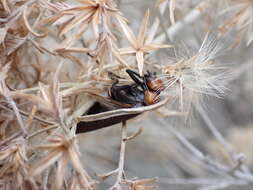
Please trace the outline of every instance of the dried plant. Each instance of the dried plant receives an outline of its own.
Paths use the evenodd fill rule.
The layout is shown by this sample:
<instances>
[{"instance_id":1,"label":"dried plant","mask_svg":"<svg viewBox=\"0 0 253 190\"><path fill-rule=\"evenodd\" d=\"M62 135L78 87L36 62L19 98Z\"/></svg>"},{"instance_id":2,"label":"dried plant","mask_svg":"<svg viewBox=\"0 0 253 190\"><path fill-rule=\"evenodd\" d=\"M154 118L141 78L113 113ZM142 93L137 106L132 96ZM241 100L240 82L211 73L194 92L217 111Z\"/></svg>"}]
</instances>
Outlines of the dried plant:
<instances>
[{"instance_id":1,"label":"dried plant","mask_svg":"<svg viewBox=\"0 0 253 190\"><path fill-rule=\"evenodd\" d=\"M91 190L92 189L91 179L90 177L82 167L82 165L79 159L79 153L75 137L68 137L61 135L56 135L49 139L48 140L49 144L46 144L35 147L35 149L44 150L49 151L49 153L40 160L35 163L30 167L29 176L33 177L39 174L46 169L52 165L56 162L57 162L57 167L55 179L55 188L57 189L61 189L64 181L65 172L67 169L67 165L69 161L70 161L75 171L76 175L78 179L79 186L85 189Z\"/></svg>"},{"instance_id":2,"label":"dried plant","mask_svg":"<svg viewBox=\"0 0 253 190\"><path fill-rule=\"evenodd\" d=\"M203 107L203 101L196 101L206 96L228 99L227 83L233 81L252 70L252 55L246 56L241 52L250 51L250 44L252 40L252 0L227 1L228 9L223 3L217 17L226 15L227 20L218 22L208 15L220 1L210 0L203 1L158 0L154 3L147 1L93 0L60 1L44 0L0 0L0 169L0 189L57 189L85 190L106 189L152 190L158 187L169 189L174 184L198 185L203 189L222 189L236 186L251 187L253 182L253 175L250 169L250 162L245 162L248 152L245 157L237 151L246 151L248 143L236 142L236 137L229 135L226 139L227 129L215 127ZM153 105L134 107L128 106L95 114L83 115L97 102L101 102L121 105L126 102L117 102L108 95L112 85L128 85L135 82L126 74L126 69L134 70L140 79L145 79L145 74L156 72L154 82L157 86L152 92L161 95L161 99L155 99ZM112 154L108 149L113 148L113 155L117 152L115 139L120 137L116 128L110 128L89 134L76 135L76 127L79 122L96 122L131 114L139 115L136 120L145 125L145 119L148 125L132 132L128 124L139 125L138 122L122 122L119 159L107 158L106 153ZM241 41L242 35L246 35L246 44L249 48L239 52L240 59L233 59L236 64L224 65L224 58L219 56L224 54L228 57L233 57L233 51L240 51L239 47L232 50L224 39L233 38L234 41ZM194 128L185 128L194 143L189 140L179 131L179 122L174 122L183 118L190 109L199 113L198 117L190 119L200 123ZM168 176L160 177L156 172L166 168ZM136 165L133 161L141 152L141 162ZM158 170L158 164L166 159L166 166ZM236 28L236 35L223 32ZM244 149L236 151L237 144L243 144ZM102 139L113 140L113 145L103 142ZM222 146L221 155L216 147L217 143ZM146 86L148 92L143 92L143 96L152 91ZM145 10L138 9L138 5L145 6ZM193 189L191 185L186 187L181 189ZM181 47L182 41L189 46ZM220 160L204 154L209 153ZM171 127L169 123L174 123L178 126ZM207 140L212 143L202 146ZM153 159L153 163L146 163L149 159ZM217 32L209 28L219 28ZM139 89L137 82L133 88ZM240 130L234 130L244 136ZM174 104L179 98L179 104ZM208 128L203 131L203 125ZM206 178L205 184L201 178ZM246 135L249 142L251 137ZM108 165L102 165L108 161Z\"/></svg>"},{"instance_id":3,"label":"dried plant","mask_svg":"<svg viewBox=\"0 0 253 190\"><path fill-rule=\"evenodd\" d=\"M28 148L26 140L23 137L19 136L14 139L5 146L7 147L1 148L1 152L0 156L2 168L1 166L1 179L5 180L5 184L4 184L3 188L8 189L17 189L21 187L22 188L28 188L26 183L27 179L28 169L29 168L27 156L27 150Z\"/></svg>"},{"instance_id":4,"label":"dried plant","mask_svg":"<svg viewBox=\"0 0 253 190\"><path fill-rule=\"evenodd\" d=\"M223 31L230 30L228 29L234 28L239 31L239 33L241 37L239 38L245 38L248 46L252 41L253 40L252 33L252 20L253 6L253 2L250 0L240 0L238 1L230 0L226 3L228 4L228 8L225 9L225 12L230 12L231 16L220 26L220 30Z\"/></svg>"},{"instance_id":5,"label":"dried plant","mask_svg":"<svg viewBox=\"0 0 253 190\"><path fill-rule=\"evenodd\" d=\"M135 37L131 30L125 23L120 20L119 21L122 28L127 39L131 45L132 47L120 49L120 54L125 55L131 54L135 54L137 62L139 73L142 77L143 73L144 61L144 54L150 51L161 48L168 48L172 46L168 45L160 45L152 44L152 37L147 37L145 40L145 34L148 26L149 12L150 11L147 11L143 21L140 27L139 32L137 37Z\"/></svg>"},{"instance_id":6,"label":"dried plant","mask_svg":"<svg viewBox=\"0 0 253 190\"><path fill-rule=\"evenodd\" d=\"M224 44L220 43L217 36L213 33L214 34L207 34L200 48L197 53L192 53L188 50L186 50L187 53L182 56L178 55L175 63L173 64L165 65L161 68L164 74L161 78L164 78L166 89L170 90L178 86L179 90L178 96L180 100L180 106L183 111L185 101L190 102L195 98L194 93L209 95L218 97L222 97L225 92L226 87L225 86L226 78L228 78L229 74L225 66L218 65L215 61L215 59L224 49Z\"/></svg>"}]
</instances>

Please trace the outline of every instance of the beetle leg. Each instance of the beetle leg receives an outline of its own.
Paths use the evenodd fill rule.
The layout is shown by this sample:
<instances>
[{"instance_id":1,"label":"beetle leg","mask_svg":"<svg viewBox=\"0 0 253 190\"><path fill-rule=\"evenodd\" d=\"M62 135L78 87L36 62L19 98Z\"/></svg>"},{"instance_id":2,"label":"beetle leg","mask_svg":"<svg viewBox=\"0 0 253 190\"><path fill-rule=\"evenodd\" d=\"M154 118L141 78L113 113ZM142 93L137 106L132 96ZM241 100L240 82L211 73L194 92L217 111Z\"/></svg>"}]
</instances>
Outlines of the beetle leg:
<instances>
[{"instance_id":1,"label":"beetle leg","mask_svg":"<svg viewBox=\"0 0 253 190\"><path fill-rule=\"evenodd\" d=\"M109 71L108 74L109 78L113 80L114 82L111 87L108 91L109 98L110 96L112 99L113 94L112 96L112 87L113 89L116 85L117 83L118 85L119 80L117 79L122 78L117 75Z\"/></svg>"},{"instance_id":2,"label":"beetle leg","mask_svg":"<svg viewBox=\"0 0 253 190\"><path fill-rule=\"evenodd\" d=\"M116 84L117 84L119 80L117 79L121 79L123 78L119 76L114 73L113 73L109 71L108 74L109 78L113 80L113 82L114 80Z\"/></svg>"},{"instance_id":3,"label":"beetle leg","mask_svg":"<svg viewBox=\"0 0 253 190\"><path fill-rule=\"evenodd\" d=\"M113 92L111 91L115 91L117 89L117 85L119 81L118 80L117 78L112 85L110 89L109 87L108 93L109 97L113 98Z\"/></svg>"},{"instance_id":4,"label":"beetle leg","mask_svg":"<svg viewBox=\"0 0 253 190\"><path fill-rule=\"evenodd\" d=\"M136 84L140 86L143 90L143 91L148 90L147 86L145 82L142 81L144 81L143 77L142 77L137 73L134 71L127 69L126 71L130 77L131 77L133 81L135 81Z\"/></svg>"},{"instance_id":5,"label":"beetle leg","mask_svg":"<svg viewBox=\"0 0 253 190\"><path fill-rule=\"evenodd\" d=\"M139 75L139 74L134 71L127 69L126 71L128 74L132 79L132 80L136 82L137 84L142 85L143 81L140 81L144 79Z\"/></svg>"}]
</instances>

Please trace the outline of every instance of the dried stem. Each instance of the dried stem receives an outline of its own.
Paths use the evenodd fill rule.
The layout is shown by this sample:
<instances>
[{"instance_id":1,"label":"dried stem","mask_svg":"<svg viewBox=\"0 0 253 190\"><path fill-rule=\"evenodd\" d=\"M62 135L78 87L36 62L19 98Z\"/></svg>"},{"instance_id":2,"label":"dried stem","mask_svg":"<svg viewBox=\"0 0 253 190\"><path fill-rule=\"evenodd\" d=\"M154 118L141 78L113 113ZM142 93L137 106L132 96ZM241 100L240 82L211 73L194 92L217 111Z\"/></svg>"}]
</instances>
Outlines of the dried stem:
<instances>
[{"instance_id":1,"label":"dried stem","mask_svg":"<svg viewBox=\"0 0 253 190\"><path fill-rule=\"evenodd\" d=\"M224 175L226 180L226 175L228 178L228 176L237 178L239 180L244 180L244 183L250 185L248 184L253 184L253 175L247 170L245 171L240 169L240 167L237 167L231 168L215 160L208 156L203 154L199 149L190 142L181 134L172 127L167 125L166 123L166 126L168 126L168 130L173 133L182 144L189 150L190 150L194 157L194 158L203 162L207 168L214 172L218 174ZM227 184L233 184L235 183L225 182Z\"/></svg>"},{"instance_id":2,"label":"dried stem","mask_svg":"<svg viewBox=\"0 0 253 190\"><path fill-rule=\"evenodd\" d=\"M127 127L126 122L124 122L122 123L121 136L121 141L120 154L118 166L117 172L118 174L116 183L111 188L111 190L120 190L121 188L121 184L123 180L124 173L124 169L125 153L126 144L127 140L126 142L127 134Z\"/></svg>"},{"instance_id":3,"label":"dried stem","mask_svg":"<svg viewBox=\"0 0 253 190\"><path fill-rule=\"evenodd\" d=\"M197 110L202 117L204 121L205 121L207 125L206 125L212 133L217 140L224 148L230 156L233 161L237 163L235 167L231 169L230 173L233 175L238 171L242 171L243 175L249 176L246 178L249 178L251 180L253 179L253 175L250 171L249 173L249 168L245 165L244 160L244 155L241 153L236 153L227 141L223 136L217 129L213 124L212 122L205 111L201 106L195 106Z\"/></svg>"},{"instance_id":4,"label":"dried stem","mask_svg":"<svg viewBox=\"0 0 253 190\"><path fill-rule=\"evenodd\" d=\"M214 136L218 141L225 149L230 155L232 158L233 160L234 158L234 152L232 148L226 140L213 124L212 122L203 108L200 106L195 105L196 110L197 110L202 117L204 121L205 121L207 125L206 125L212 133Z\"/></svg>"},{"instance_id":5,"label":"dried stem","mask_svg":"<svg viewBox=\"0 0 253 190\"><path fill-rule=\"evenodd\" d=\"M28 136L28 139L41 134L42 133L49 131L53 129L55 129L59 127L60 126L55 125L53 126L47 127L37 131L33 133Z\"/></svg>"},{"instance_id":6,"label":"dried stem","mask_svg":"<svg viewBox=\"0 0 253 190\"><path fill-rule=\"evenodd\" d=\"M208 6L209 6L210 0L206 0L202 1L189 13L181 20L176 22L175 24L168 28L166 34L162 34L158 36L154 39L154 43L162 43L166 40L166 36L167 34L170 40L171 40L175 39L173 38L188 25L189 25L194 22L201 17L201 16L203 12L202 9Z\"/></svg>"}]
</instances>

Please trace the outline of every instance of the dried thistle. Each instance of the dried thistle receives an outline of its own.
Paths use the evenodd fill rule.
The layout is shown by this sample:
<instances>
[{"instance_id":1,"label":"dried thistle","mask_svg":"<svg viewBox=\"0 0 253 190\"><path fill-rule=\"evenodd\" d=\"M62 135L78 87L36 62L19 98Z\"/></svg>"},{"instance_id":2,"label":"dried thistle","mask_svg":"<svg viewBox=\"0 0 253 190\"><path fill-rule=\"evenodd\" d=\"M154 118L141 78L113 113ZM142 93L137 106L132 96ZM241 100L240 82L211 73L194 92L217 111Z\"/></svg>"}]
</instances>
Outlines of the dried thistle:
<instances>
[{"instance_id":1,"label":"dried thistle","mask_svg":"<svg viewBox=\"0 0 253 190\"><path fill-rule=\"evenodd\" d=\"M5 182L5 189L14 189L25 188L27 184L24 183L27 181L28 167L27 150L28 148L26 140L23 137L19 136L10 142L5 146L0 148L0 164L1 166L0 179L3 179Z\"/></svg>"},{"instance_id":2,"label":"dried thistle","mask_svg":"<svg viewBox=\"0 0 253 190\"><path fill-rule=\"evenodd\" d=\"M86 31L89 24L91 24L96 40L99 36L99 25L103 23L103 27L109 28L107 24L110 24L111 17L121 13L116 9L115 5L112 0L97 0L99 1L91 0L77 0L81 5L73 7L65 3L59 3L53 4L46 1L46 6L55 11L55 15L43 21L43 23L47 24L49 23L60 26L59 35L61 36L65 34L75 27L80 25L76 35L79 36Z\"/></svg>"},{"instance_id":3,"label":"dried thistle","mask_svg":"<svg viewBox=\"0 0 253 190\"><path fill-rule=\"evenodd\" d=\"M41 21L41 25L46 24L50 24L53 26L58 26L59 32L60 37L64 35L66 37L59 46L60 47L53 50L61 56L68 58L76 62L81 65L81 61L76 61L79 59L69 53L81 52L79 53L88 53L92 59L87 65L91 65L88 69L88 76L90 76L92 71L93 76L100 76L103 71L103 67L109 65L108 63L114 64L113 56L117 61L116 65L123 65L123 67L129 67L127 63L121 58L118 49L119 49L117 44L114 30L119 30L116 26L115 21L119 20L124 23L126 19L122 16L120 11L116 8L116 4L111 0L103 0L99 1L91 0L86 1L79 1L80 5L73 7L65 3L57 3L55 4L47 2L42 5L47 8L53 12L53 15ZM86 39L84 33L90 29L90 25L94 35L88 42L84 41L88 48L76 47L75 41L82 39ZM99 63L98 73L95 72L95 67L93 66L96 62ZM73 30L72 35L67 36L66 34ZM81 77L84 78L84 75Z\"/></svg>"},{"instance_id":4,"label":"dried thistle","mask_svg":"<svg viewBox=\"0 0 253 190\"><path fill-rule=\"evenodd\" d=\"M167 89L175 87L178 85L179 89L179 93L181 109L183 110L184 104L184 100L192 97L192 93L196 92L202 94L220 97L224 94L226 87L225 89L226 76L227 78L229 73L225 72L226 67L219 66L214 60L224 49L225 46L219 40L215 34L207 34L200 48L197 53L180 58L180 56L176 63L171 65L164 66L162 70L165 74L160 78L166 78L165 85ZM190 94L186 92L190 92Z\"/></svg>"},{"instance_id":5,"label":"dried thistle","mask_svg":"<svg viewBox=\"0 0 253 190\"><path fill-rule=\"evenodd\" d=\"M83 168L81 162L79 158L79 152L77 144L77 140L75 136L68 137L63 135L55 135L48 139L48 144L46 144L35 147L35 150L41 150L48 151L48 154L32 165L29 171L29 177L33 177L41 173L46 169L53 166L57 161L57 169L55 179L55 185L56 189L61 189L64 180L68 162L70 162L77 175L79 186L85 189L89 190L93 190L91 179L87 172Z\"/></svg>"},{"instance_id":6,"label":"dried thistle","mask_svg":"<svg viewBox=\"0 0 253 190\"><path fill-rule=\"evenodd\" d=\"M7 64L1 69L0 80L0 94L5 97L5 98L7 102L12 108L18 121L20 128L23 134L23 135L27 135L27 130L25 125L24 124L23 119L22 119L16 104L14 100L12 99L11 94L9 90L6 85L5 80L7 76L7 73L9 69L10 65L8 64Z\"/></svg>"},{"instance_id":7,"label":"dried thistle","mask_svg":"<svg viewBox=\"0 0 253 190\"><path fill-rule=\"evenodd\" d=\"M135 55L136 57L138 69L141 76L143 75L144 61L144 55L153 50L163 48L167 48L172 47L171 45L153 44L151 39L147 36L148 37L145 36L147 31L149 16L149 11L147 11L140 27L139 32L137 37L136 37L126 23L119 19L118 20L125 35L127 39L131 46L132 47L122 48L119 50L121 55Z\"/></svg>"}]
</instances>

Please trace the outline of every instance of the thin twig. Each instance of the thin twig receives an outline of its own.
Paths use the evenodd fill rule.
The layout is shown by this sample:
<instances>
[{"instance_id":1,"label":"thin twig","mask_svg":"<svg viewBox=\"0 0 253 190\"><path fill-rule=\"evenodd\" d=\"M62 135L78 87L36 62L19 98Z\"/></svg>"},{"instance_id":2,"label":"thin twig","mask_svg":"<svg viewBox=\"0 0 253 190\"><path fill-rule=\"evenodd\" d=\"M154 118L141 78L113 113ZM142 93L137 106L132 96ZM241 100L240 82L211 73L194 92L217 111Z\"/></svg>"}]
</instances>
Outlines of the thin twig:
<instances>
[{"instance_id":1,"label":"thin twig","mask_svg":"<svg viewBox=\"0 0 253 190\"><path fill-rule=\"evenodd\" d=\"M14 113L15 114L21 130L24 136L28 135L27 134L27 129L22 118L18 108L17 108L16 104L13 99L9 96L6 96L6 98L8 102L12 108Z\"/></svg>"},{"instance_id":2,"label":"thin twig","mask_svg":"<svg viewBox=\"0 0 253 190\"><path fill-rule=\"evenodd\" d=\"M0 144L0 148L1 150L2 146L5 146L3 145L8 144L13 140L17 138L22 135L22 132L20 131L16 133L15 133L9 137L3 140L1 140Z\"/></svg>"},{"instance_id":3,"label":"thin twig","mask_svg":"<svg viewBox=\"0 0 253 190\"><path fill-rule=\"evenodd\" d=\"M139 128L138 131L131 135L125 138L124 140L127 141L131 140L135 138L143 132L143 128Z\"/></svg>"},{"instance_id":4,"label":"thin twig","mask_svg":"<svg viewBox=\"0 0 253 190\"><path fill-rule=\"evenodd\" d=\"M77 122L84 121L93 121L99 119L106 119L110 117L114 117L123 115L132 114L136 114L148 111L151 111L163 106L171 99L168 97L158 103L152 105L140 107L134 108L126 108L109 111L96 114L88 115L80 117L77 117Z\"/></svg>"},{"instance_id":5,"label":"thin twig","mask_svg":"<svg viewBox=\"0 0 253 190\"><path fill-rule=\"evenodd\" d=\"M231 171L235 168L231 168L215 160L214 160L207 156L197 148L190 142L180 133L173 128L172 126L168 126L167 122L166 124L168 130L173 133L184 146L191 151L194 156L199 160L206 164L210 170L219 174L222 174L226 176L234 177L245 180L249 183L247 184L253 184L253 176L250 172L249 170L235 170L232 174Z\"/></svg>"},{"instance_id":6,"label":"thin twig","mask_svg":"<svg viewBox=\"0 0 253 190\"><path fill-rule=\"evenodd\" d=\"M43 186L42 184L43 190L48 190L48 186L47 188L48 184L48 181L50 169L49 167L45 172L43 178Z\"/></svg>"},{"instance_id":7,"label":"thin twig","mask_svg":"<svg viewBox=\"0 0 253 190\"><path fill-rule=\"evenodd\" d=\"M199 19L203 12L202 9L208 6L209 4L209 0L205 0L199 3L201 4L198 5L189 13L180 21L176 22L175 24L168 28L166 33L168 34L170 40L173 40L176 35L181 31L188 25L192 23L198 19ZM163 33L154 39L154 43L155 43L159 44L164 42L166 39L166 35Z\"/></svg>"},{"instance_id":8,"label":"thin twig","mask_svg":"<svg viewBox=\"0 0 253 190\"><path fill-rule=\"evenodd\" d=\"M239 186L245 185L245 182L238 183L237 184L235 180L230 180L232 181L226 181L216 184L215 184L208 186L202 187L196 190L217 190L224 189L233 185L234 187L234 185Z\"/></svg>"},{"instance_id":9,"label":"thin twig","mask_svg":"<svg viewBox=\"0 0 253 190\"><path fill-rule=\"evenodd\" d=\"M195 105L196 110L197 110L203 119L204 121L207 125L206 125L210 131L211 131L214 136L225 149L230 155L234 161L234 154L235 154L231 146L230 145L222 135L217 129L214 125L210 119L207 114L201 106L199 106Z\"/></svg>"},{"instance_id":10,"label":"thin twig","mask_svg":"<svg viewBox=\"0 0 253 190\"><path fill-rule=\"evenodd\" d=\"M118 168L116 169L104 174L98 174L95 176L101 177L103 180L117 173L118 172Z\"/></svg>"},{"instance_id":11,"label":"thin twig","mask_svg":"<svg viewBox=\"0 0 253 190\"><path fill-rule=\"evenodd\" d=\"M120 155L118 166L118 173L117 180L113 187L111 187L111 190L119 190L121 189L120 184L122 183L124 172L124 168L125 154L126 142L128 141L124 140L127 138L127 127L126 122L122 122L121 138L121 142Z\"/></svg>"},{"instance_id":12,"label":"thin twig","mask_svg":"<svg viewBox=\"0 0 253 190\"><path fill-rule=\"evenodd\" d=\"M170 42L171 41L166 29L166 28L163 16L161 12L158 12L158 17L160 21L162 30L165 35L166 42Z\"/></svg>"},{"instance_id":13,"label":"thin twig","mask_svg":"<svg viewBox=\"0 0 253 190\"><path fill-rule=\"evenodd\" d=\"M159 7L157 11L158 11L158 15L155 19L152 25L148 36L146 42L148 42L148 43L153 41L155 35L158 29L160 24L160 20L159 18L160 14L162 16L164 14L168 4L168 0L167 0L163 2L159 5Z\"/></svg>"},{"instance_id":14,"label":"thin twig","mask_svg":"<svg viewBox=\"0 0 253 190\"><path fill-rule=\"evenodd\" d=\"M203 185L207 186L211 185L218 184L225 182L229 183L234 182L234 184L243 184L247 183L248 185L248 182L244 180L231 178L229 179L206 178L192 178L188 179L182 178L159 178L159 181L166 184L172 184L189 185Z\"/></svg>"},{"instance_id":15,"label":"thin twig","mask_svg":"<svg viewBox=\"0 0 253 190\"><path fill-rule=\"evenodd\" d=\"M251 180L253 179L253 175L250 171L248 167L244 164L244 160L243 159L244 157L242 153L236 153L220 132L217 129L214 125L211 120L208 116L204 109L200 106L195 106L197 110L202 117L205 122L206 122L207 126L214 136L218 141L224 148L230 156L233 161L237 163L237 165L233 168L231 169L230 173L232 174L239 170L242 170L244 175L248 176L250 179Z\"/></svg>"},{"instance_id":16,"label":"thin twig","mask_svg":"<svg viewBox=\"0 0 253 190\"><path fill-rule=\"evenodd\" d=\"M33 120L34 119L44 124L45 125L53 125L56 123L48 121L41 118L37 116L33 116ZM20 114L24 116L29 117L30 114L20 109L19 110ZM0 107L8 111L13 112L13 110L7 107L0 104Z\"/></svg>"},{"instance_id":17,"label":"thin twig","mask_svg":"<svg viewBox=\"0 0 253 190\"><path fill-rule=\"evenodd\" d=\"M48 131L54 129L58 128L60 126L55 125L53 126L49 126L51 127L44 128L35 132L28 136L28 140L29 139L40 134Z\"/></svg>"},{"instance_id":18,"label":"thin twig","mask_svg":"<svg viewBox=\"0 0 253 190\"><path fill-rule=\"evenodd\" d=\"M180 133L177 131L171 126L169 126L166 124L169 127L167 127L170 132L172 132L185 147L190 150L195 157L199 160L202 161L209 166L208 168L215 172L220 173L229 173L230 169L230 168L216 161L211 159L211 158L207 156L197 148L190 142Z\"/></svg>"}]
</instances>

